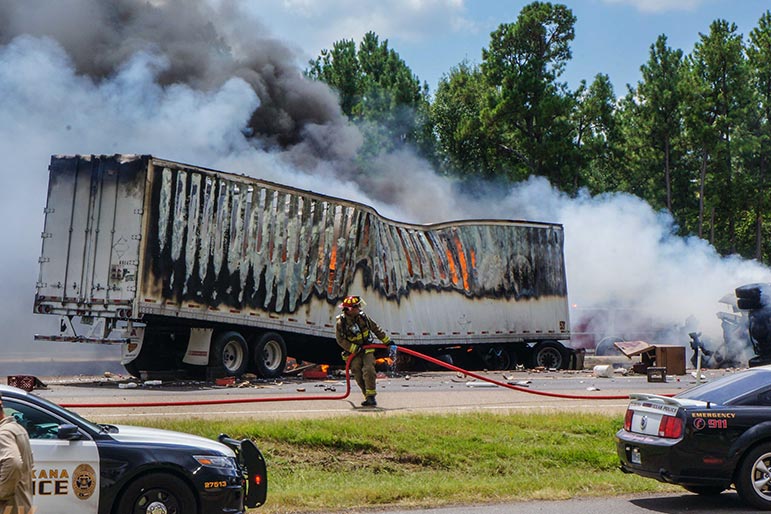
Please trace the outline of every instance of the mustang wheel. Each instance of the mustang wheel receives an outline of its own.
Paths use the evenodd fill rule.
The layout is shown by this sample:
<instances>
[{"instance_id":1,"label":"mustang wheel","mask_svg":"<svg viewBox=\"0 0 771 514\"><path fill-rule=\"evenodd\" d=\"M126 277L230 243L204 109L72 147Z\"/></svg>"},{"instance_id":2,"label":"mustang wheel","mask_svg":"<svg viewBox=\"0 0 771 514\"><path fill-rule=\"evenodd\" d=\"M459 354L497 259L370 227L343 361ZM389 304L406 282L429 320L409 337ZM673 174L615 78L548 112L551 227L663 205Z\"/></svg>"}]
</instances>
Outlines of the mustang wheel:
<instances>
[{"instance_id":1,"label":"mustang wheel","mask_svg":"<svg viewBox=\"0 0 771 514\"><path fill-rule=\"evenodd\" d=\"M159 473L153 473L141 477L130 484L123 493L119 501L118 514L195 514L197 510L196 501L189 487L180 479L171 475Z\"/></svg>"},{"instance_id":2,"label":"mustang wheel","mask_svg":"<svg viewBox=\"0 0 771 514\"><path fill-rule=\"evenodd\" d=\"M746 503L763 510L771 510L771 444L767 443L758 446L747 453L741 462L737 472L735 483L738 494Z\"/></svg>"}]
</instances>

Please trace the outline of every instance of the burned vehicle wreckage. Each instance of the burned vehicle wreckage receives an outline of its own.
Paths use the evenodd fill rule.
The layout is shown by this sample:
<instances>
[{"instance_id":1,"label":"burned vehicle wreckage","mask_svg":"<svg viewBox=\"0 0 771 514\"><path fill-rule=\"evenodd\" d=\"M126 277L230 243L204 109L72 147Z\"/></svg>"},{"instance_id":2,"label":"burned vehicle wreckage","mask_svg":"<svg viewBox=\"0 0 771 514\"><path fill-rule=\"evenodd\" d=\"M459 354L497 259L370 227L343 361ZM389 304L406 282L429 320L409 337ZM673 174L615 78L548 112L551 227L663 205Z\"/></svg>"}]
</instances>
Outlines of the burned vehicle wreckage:
<instances>
[{"instance_id":1,"label":"burned vehicle wreckage","mask_svg":"<svg viewBox=\"0 0 771 514\"><path fill-rule=\"evenodd\" d=\"M771 284L755 283L742 286L736 289L737 307L743 311L748 311L747 317L748 321L748 330L753 351L757 355L749 360L749 367L771 364Z\"/></svg>"}]
</instances>

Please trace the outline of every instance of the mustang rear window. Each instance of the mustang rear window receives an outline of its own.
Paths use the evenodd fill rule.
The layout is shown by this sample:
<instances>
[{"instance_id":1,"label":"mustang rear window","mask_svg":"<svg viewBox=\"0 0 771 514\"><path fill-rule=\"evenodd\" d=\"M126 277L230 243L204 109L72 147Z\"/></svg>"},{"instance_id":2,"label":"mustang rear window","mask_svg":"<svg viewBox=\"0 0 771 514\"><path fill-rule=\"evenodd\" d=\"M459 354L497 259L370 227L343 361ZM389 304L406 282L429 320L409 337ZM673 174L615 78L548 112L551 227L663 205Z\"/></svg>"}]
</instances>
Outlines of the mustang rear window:
<instances>
[{"instance_id":1,"label":"mustang rear window","mask_svg":"<svg viewBox=\"0 0 771 514\"><path fill-rule=\"evenodd\" d=\"M749 393L768 387L771 382L771 371L759 369L751 370L723 377L713 382L706 383L676 395L675 398L699 400L717 404L726 405L737 399L745 396Z\"/></svg>"}]
</instances>

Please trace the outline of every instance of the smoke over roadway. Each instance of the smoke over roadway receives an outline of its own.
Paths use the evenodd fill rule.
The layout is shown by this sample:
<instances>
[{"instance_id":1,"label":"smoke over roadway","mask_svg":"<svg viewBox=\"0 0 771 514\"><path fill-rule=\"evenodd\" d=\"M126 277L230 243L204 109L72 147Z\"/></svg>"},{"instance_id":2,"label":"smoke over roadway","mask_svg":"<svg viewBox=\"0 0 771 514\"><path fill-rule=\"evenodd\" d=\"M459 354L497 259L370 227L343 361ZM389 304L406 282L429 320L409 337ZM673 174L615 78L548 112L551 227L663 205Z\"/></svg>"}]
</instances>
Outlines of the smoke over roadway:
<instances>
[{"instance_id":1,"label":"smoke over roadway","mask_svg":"<svg viewBox=\"0 0 771 514\"><path fill-rule=\"evenodd\" d=\"M580 305L614 304L653 312L664 324L681 325L689 315L696 317L705 336L721 338L717 299L748 282L771 282L771 270L754 262L720 257L702 240L673 237L672 220L629 195L567 198L541 179L532 179L505 192L491 186L485 194L466 195L455 182L435 173L430 165L406 149L379 156L374 163L375 173L364 174L356 164L356 154L364 139L340 111L335 94L324 85L304 79L297 55L281 35L272 34L236 0L59 0L52 2L0 0L0 150L2 157L2 239L6 243L0 275L0 319L4 328L3 356L89 352L116 355L115 350L31 342L33 333L53 333L52 320L31 314L40 251L49 157L53 154L140 153L250 175L373 205L382 215L402 221L433 222L467 217L525 219L560 222L565 225L570 302Z\"/></svg>"}]
</instances>

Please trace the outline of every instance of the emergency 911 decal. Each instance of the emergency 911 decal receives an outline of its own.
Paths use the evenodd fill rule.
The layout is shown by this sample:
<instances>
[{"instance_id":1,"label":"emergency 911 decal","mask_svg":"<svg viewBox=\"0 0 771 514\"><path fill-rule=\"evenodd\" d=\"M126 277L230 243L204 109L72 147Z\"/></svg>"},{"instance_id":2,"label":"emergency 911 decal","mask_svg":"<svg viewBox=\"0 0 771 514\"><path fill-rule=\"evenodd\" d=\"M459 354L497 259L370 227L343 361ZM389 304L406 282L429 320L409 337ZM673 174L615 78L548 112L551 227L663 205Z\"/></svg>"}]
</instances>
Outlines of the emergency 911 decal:
<instances>
[{"instance_id":1,"label":"emergency 911 decal","mask_svg":"<svg viewBox=\"0 0 771 514\"><path fill-rule=\"evenodd\" d=\"M728 420L736 417L736 413L720 412L695 412L690 414L693 419L692 425L695 430L699 431L706 428L711 429L728 429Z\"/></svg>"}]
</instances>

